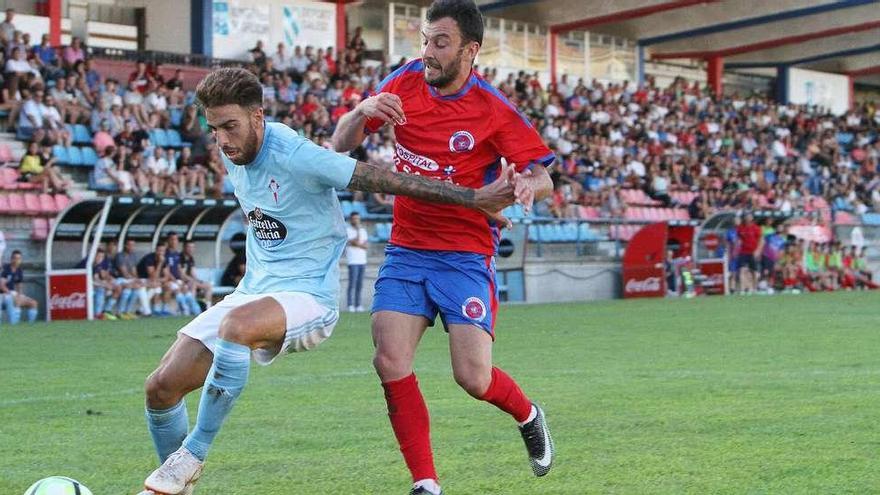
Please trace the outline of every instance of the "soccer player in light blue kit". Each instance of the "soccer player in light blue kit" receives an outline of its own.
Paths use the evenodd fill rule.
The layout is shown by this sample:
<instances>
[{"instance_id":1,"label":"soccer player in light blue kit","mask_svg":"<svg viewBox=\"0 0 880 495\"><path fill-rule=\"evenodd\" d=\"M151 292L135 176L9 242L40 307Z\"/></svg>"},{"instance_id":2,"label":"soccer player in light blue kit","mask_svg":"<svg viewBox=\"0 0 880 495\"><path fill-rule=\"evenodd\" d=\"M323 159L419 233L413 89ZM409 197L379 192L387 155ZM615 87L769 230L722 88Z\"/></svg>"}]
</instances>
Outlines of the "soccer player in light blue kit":
<instances>
[{"instance_id":1,"label":"soccer player in light blue kit","mask_svg":"<svg viewBox=\"0 0 880 495\"><path fill-rule=\"evenodd\" d=\"M336 189L352 189L401 195L475 208L493 219L504 220L498 212L514 202L514 189L519 177L511 168L501 173L498 180L478 190L409 174L396 174L382 167L366 164L316 145L282 124L264 122L262 107L262 89L257 77L244 69L220 69L208 75L199 85L195 95L205 109L208 124L218 143L240 204L250 223L247 235L247 270L236 291L186 325L146 383L146 418L161 464L145 481L142 495L191 494L212 442L247 382L251 357L265 366L281 354L312 349L330 336L338 319L339 261L347 239L343 215L336 196ZM204 385L195 428L189 433L184 395Z\"/></svg>"}]
</instances>

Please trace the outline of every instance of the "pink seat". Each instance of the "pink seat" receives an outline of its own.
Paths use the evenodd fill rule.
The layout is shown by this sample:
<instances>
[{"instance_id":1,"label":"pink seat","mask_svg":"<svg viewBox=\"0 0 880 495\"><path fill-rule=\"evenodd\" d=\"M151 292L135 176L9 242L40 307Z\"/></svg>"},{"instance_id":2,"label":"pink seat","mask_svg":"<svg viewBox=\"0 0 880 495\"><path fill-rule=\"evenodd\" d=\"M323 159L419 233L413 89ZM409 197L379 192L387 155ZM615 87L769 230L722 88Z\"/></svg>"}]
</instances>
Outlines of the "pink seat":
<instances>
[{"instance_id":1,"label":"pink seat","mask_svg":"<svg viewBox=\"0 0 880 495\"><path fill-rule=\"evenodd\" d=\"M39 195L40 212L46 214L54 214L58 212L57 206L54 198L52 195L44 193Z\"/></svg>"},{"instance_id":2,"label":"pink seat","mask_svg":"<svg viewBox=\"0 0 880 495\"><path fill-rule=\"evenodd\" d=\"M56 211L60 212L64 210L70 203L71 199L65 194L55 194L54 198L56 207Z\"/></svg>"},{"instance_id":3,"label":"pink seat","mask_svg":"<svg viewBox=\"0 0 880 495\"><path fill-rule=\"evenodd\" d=\"M580 218L585 219L597 219L600 217L600 213L598 209L594 207L588 206L579 206L579 214Z\"/></svg>"},{"instance_id":4,"label":"pink seat","mask_svg":"<svg viewBox=\"0 0 880 495\"><path fill-rule=\"evenodd\" d=\"M27 208L24 196L20 193L13 193L8 195L7 194L8 202L8 212L14 214L26 214Z\"/></svg>"},{"instance_id":5,"label":"pink seat","mask_svg":"<svg viewBox=\"0 0 880 495\"><path fill-rule=\"evenodd\" d=\"M6 143L0 143L0 164L3 164L15 161L10 148Z\"/></svg>"},{"instance_id":6,"label":"pink seat","mask_svg":"<svg viewBox=\"0 0 880 495\"><path fill-rule=\"evenodd\" d=\"M0 186L4 189L13 190L19 188L18 177L19 179L19 174L17 170L13 168L8 167L0 168Z\"/></svg>"},{"instance_id":7,"label":"pink seat","mask_svg":"<svg viewBox=\"0 0 880 495\"><path fill-rule=\"evenodd\" d=\"M36 215L41 213L41 206L40 199L38 194L30 193L24 193L24 203L25 209L24 213L28 215Z\"/></svg>"},{"instance_id":8,"label":"pink seat","mask_svg":"<svg viewBox=\"0 0 880 495\"><path fill-rule=\"evenodd\" d=\"M835 214L834 223L837 225L856 225L859 223L853 215L847 212L843 211L837 211Z\"/></svg>"},{"instance_id":9,"label":"pink seat","mask_svg":"<svg viewBox=\"0 0 880 495\"><path fill-rule=\"evenodd\" d=\"M9 198L5 193L0 196L0 214L7 214L11 213L10 209Z\"/></svg>"},{"instance_id":10,"label":"pink seat","mask_svg":"<svg viewBox=\"0 0 880 495\"><path fill-rule=\"evenodd\" d=\"M47 239L49 232L49 223L48 219L40 217L33 218L32 226L31 239L41 241Z\"/></svg>"}]
</instances>

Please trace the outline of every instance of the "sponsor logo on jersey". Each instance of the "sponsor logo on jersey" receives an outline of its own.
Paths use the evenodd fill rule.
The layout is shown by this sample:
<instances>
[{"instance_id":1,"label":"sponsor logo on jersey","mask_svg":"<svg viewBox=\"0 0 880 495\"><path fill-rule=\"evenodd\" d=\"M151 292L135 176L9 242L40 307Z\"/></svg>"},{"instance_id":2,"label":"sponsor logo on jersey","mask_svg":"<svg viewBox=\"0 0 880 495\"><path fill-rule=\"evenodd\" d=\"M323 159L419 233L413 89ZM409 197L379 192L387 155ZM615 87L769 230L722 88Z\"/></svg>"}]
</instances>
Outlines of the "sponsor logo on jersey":
<instances>
[{"instance_id":1,"label":"sponsor logo on jersey","mask_svg":"<svg viewBox=\"0 0 880 495\"><path fill-rule=\"evenodd\" d=\"M449 140L449 148L451 152L460 153L471 151L474 147L475 143L475 139L473 135L467 131L460 130L454 133Z\"/></svg>"},{"instance_id":2,"label":"sponsor logo on jersey","mask_svg":"<svg viewBox=\"0 0 880 495\"><path fill-rule=\"evenodd\" d=\"M439 164L435 161L431 159L412 152L398 143L396 146L396 155L399 159L407 162L417 168L427 171L435 172L439 170L440 168Z\"/></svg>"},{"instance_id":3,"label":"sponsor logo on jersey","mask_svg":"<svg viewBox=\"0 0 880 495\"><path fill-rule=\"evenodd\" d=\"M253 229L255 238L261 247L266 248L271 248L280 245L285 239L287 234L287 230L283 223L276 219L266 214L260 208L256 208L247 214L250 225Z\"/></svg>"},{"instance_id":4,"label":"sponsor logo on jersey","mask_svg":"<svg viewBox=\"0 0 880 495\"><path fill-rule=\"evenodd\" d=\"M487 312L485 304L480 298L474 297L469 297L462 306L462 312L465 317L478 322L482 322L485 318Z\"/></svg>"}]
</instances>

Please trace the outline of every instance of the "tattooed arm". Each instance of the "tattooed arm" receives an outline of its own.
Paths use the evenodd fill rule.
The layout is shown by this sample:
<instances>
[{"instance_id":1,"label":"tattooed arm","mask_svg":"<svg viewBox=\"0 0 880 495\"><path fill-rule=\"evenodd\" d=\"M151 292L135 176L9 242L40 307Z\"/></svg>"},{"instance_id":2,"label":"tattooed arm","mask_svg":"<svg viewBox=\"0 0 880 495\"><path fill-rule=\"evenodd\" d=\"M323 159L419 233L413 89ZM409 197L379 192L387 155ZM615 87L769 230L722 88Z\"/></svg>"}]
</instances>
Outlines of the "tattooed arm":
<instances>
[{"instance_id":1,"label":"tattooed arm","mask_svg":"<svg viewBox=\"0 0 880 495\"><path fill-rule=\"evenodd\" d=\"M516 178L515 171L511 168L505 167L494 182L479 189L474 189L456 185L449 182L406 173L394 173L385 167L358 161L348 188L368 192L381 192L407 196L427 201L459 205L481 211L491 218L500 220L499 211L514 203L514 185Z\"/></svg>"}]
</instances>

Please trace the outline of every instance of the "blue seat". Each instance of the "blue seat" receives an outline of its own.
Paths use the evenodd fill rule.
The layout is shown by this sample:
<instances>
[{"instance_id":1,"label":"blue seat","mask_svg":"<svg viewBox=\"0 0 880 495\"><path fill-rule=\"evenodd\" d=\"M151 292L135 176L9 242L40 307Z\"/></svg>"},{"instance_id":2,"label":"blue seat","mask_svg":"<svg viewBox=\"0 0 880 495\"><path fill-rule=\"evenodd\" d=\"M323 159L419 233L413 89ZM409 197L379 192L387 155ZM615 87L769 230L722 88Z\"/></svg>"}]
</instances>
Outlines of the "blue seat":
<instances>
[{"instance_id":1,"label":"blue seat","mask_svg":"<svg viewBox=\"0 0 880 495\"><path fill-rule=\"evenodd\" d=\"M359 213L362 217L366 217L368 214L365 202L359 201L353 201L352 204L353 212Z\"/></svg>"},{"instance_id":2,"label":"blue seat","mask_svg":"<svg viewBox=\"0 0 880 495\"><path fill-rule=\"evenodd\" d=\"M552 229L550 224L540 224L538 227L538 240L541 242L552 242Z\"/></svg>"},{"instance_id":3,"label":"blue seat","mask_svg":"<svg viewBox=\"0 0 880 495\"><path fill-rule=\"evenodd\" d=\"M568 222L561 226L561 234L561 240L565 242L575 242L578 238L578 228L576 223L572 222Z\"/></svg>"},{"instance_id":4,"label":"blue seat","mask_svg":"<svg viewBox=\"0 0 880 495\"><path fill-rule=\"evenodd\" d=\"M583 241L593 241L600 240L601 237L594 231L590 228L589 224L585 223L581 223L578 228L578 240Z\"/></svg>"},{"instance_id":5,"label":"blue seat","mask_svg":"<svg viewBox=\"0 0 880 495\"><path fill-rule=\"evenodd\" d=\"M348 218L353 210L353 207L352 202L348 201L341 201L340 203L344 218Z\"/></svg>"},{"instance_id":6,"label":"blue seat","mask_svg":"<svg viewBox=\"0 0 880 495\"><path fill-rule=\"evenodd\" d=\"M82 153L79 147L71 146L67 148L68 164L74 166L79 166L83 165L83 160Z\"/></svg>"},{"instance_id":7,"label":"blue seat","mask_svg":"<svg viewBox=\"0 0 880 495\"><path fill-rule=\"evenodd\" d=\"M168 137L164 130L158 128L150 131L149 135L151 141L153 145L160 147L168 147L169 145Z\"/></svg>"},{"instance_id":8,"label":"blue seat","mask_svg":"<svg viewBox=\"0 0 880 495\"><path fill-rule=\"evenodd\" d=\"M84 125L80 124L76 124L72 135L74 143L85 144L90 144L92 140L92 136L90 130Z\"/></svg>"},{"instance_id":9,"label":"blue seat","mask_svg":"<svg viewBox=\"0 0 880 495\"><path fill-rule=\"evenodd\" d=\"M864 224L873 226L880 225L880 213L866 213L862 215L862 220Z\"/></svg>"},{"instance_id":10,"label":"blue seat","mask_svg":"<svg viewBox=\"0 0 880 495\"><path fill-rule=\"evenodd\" d=\"M166 132L167 141L169 146L175 148L180 148L185 146L185 143L182 141L180 133L176 130L172 129L168 129Z\"/></svg>"},{"instance_id":11,"label":"blue seat","mask_svg":"<svg viewBox=\"0 0 880 495\"><path fill-rule=\"evenodd\" d=\"M97 152L91 147L81 147L82 157L82 161L83 165L88 166L94 166L98 160Z\"/></svg>"},{"instance_id":12,"label":"blue seat","mask_svg":"<svg viewBox=\"0 0 880 495\"><path fill-rule=\"evenodd\" d=\"M529 240L535 242L540 240L538 226L534 224L530 224L529 226L528 224L528 236Z\"/></svg>"},{"instance_id":13,"label":"blue seat","mask_svg":"<svg viewBox=\"0 0 880 495\"><path fill-rule=\"evenodd\" d=\"M69 163L69 158L66 150L64 146L58 145L54 145L52 148L53 152L53 156L55 157L59 164L63 164L65 165Z\"/></svg>"}]
</instances>

